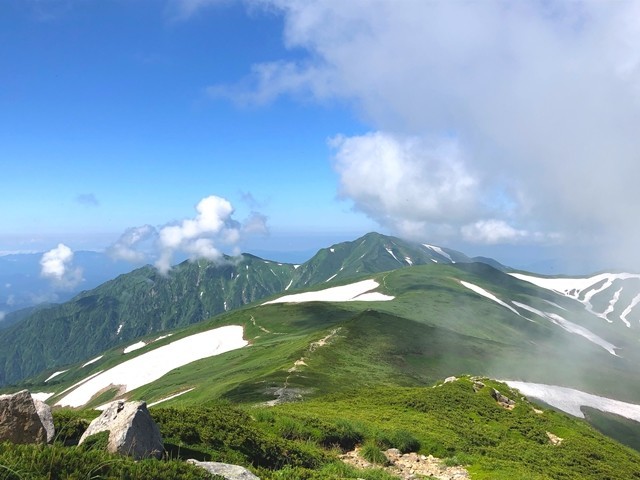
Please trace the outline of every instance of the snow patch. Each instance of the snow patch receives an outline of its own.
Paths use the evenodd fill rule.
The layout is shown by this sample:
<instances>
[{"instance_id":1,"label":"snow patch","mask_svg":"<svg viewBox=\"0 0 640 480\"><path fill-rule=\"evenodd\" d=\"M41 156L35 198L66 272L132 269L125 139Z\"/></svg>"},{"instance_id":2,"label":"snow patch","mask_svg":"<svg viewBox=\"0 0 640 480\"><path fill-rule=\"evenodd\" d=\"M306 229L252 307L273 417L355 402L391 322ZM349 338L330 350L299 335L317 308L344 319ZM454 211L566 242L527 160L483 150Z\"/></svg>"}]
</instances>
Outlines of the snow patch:
<instances>
[{"instance_id":1,"label":"snow patch","mask_svg":"<svg viewBox=\"0 0 640 480\"><path fill-rule=\"evenodd\" d=\"M124 347L123 353L126 354L144 347L147 345L144 341L140 341L138 342L133 344L125 348Z\"/></svg>"},{"instance_id":2,"label":"snow patch","mask_svg":"<svg viewBox=\"0 0 640 480\"><path fill-rule=\"evenodd\" d=\"M334 248L330 248L329 250L332 254L333 252L334 254L335 250Z\"/></svg>"},{"instance_id":3,"label":"snow patch","mask_svg":"<svg viewBox=\"0 0 640 480\"><path fill-rule=\"evenodd\" d=\"M64 370L62 371L57 371L50 375L45 381L45 383L48 382L54 378L68 371L69 370Z\"/></svg>"},{"instance_id":4,"label":"snow patch","mask_svg":"<svg viewBox=\"0 0 640 480\"><path fill-rule=\"evenodd\" d=\"M623 312L620 317L622 321L626 324L627 327L630 327L630 323L627 317L638 303L640 303L640 293L633 298L633 299L629 305Z\"/></svg>"},{"instance_id":5,"label":"snow patch","mask_svg":"<svg viewBox=\"0 0 640 480\"><path fill-rule=\"evenodd\" d=\"M148 404L147 406L150 407L154 406L166 401L173 399L189 392L195 389L195 387L188 389L180 392L176 394L169 396Z\"/></svg>"},{"instance_id":6,"label":"snow patch","mask_svg":"<svg viewBox=\"0 0 640 480\"><path fill-rule=\"evenodd\" d=\"M405 260L411 267L413 264L413 262L411 258L407 256L405 256Z\"/></svg>"},{"instance_id":7,"label":"snow patch","mask_svg":"<svg viewBox=\"0 0 640 480\"><path fill-rule=\"evenodd\" d=\"M243 326L230 325L203 332L189 336L145 353L98 374L92 378L85 379L81 385L55 404L61 406L79 407L89 402L92 397L102 390L111 386L120 386L120 393L125 393L157 380L166 374L175 369L201 359L217 355L246 346L248 342L243 339Z\"/></svg>"},{"instance_id":8,"label":"snow patch","mask_svg":"<svg viewBox=\"0 0 640 480\"><path fill-rule=\"evenodd\" d=\"M452 263L456 263L449 254L439 247L427 244L423 244L426 248L430 249L440 255L447 259Z\"/></svg>"},{"instance_id":9,"label":"snow patch","mask_svg":"<svg viewBox=\"0 0 640 480\"><path fill-rule=\"evenodd\" d=\"M330 281L337 276L337 273L328 278L325 282L326 283Z\"/></svg>"},{"instance_id":10,"label":"snow patch","mask_svg":"<svg viewBox=\"0 0 640 480\"><path fill-rule=\"evenodd\" d=\"M518 273L508 273L512 276L521 280L526 281L540 287L574 299L584 304L585 307L588 312L611 323L613 321L607 317L611 312L610 308L615 305L620 293L614 294L614 298L612 299L606 312L598 312L594 311L591 300L595 295L611 287L615 280L640 279L640 275L636 274L624 273L615 274L611 273L605 273L596 275L591 277L569 278L548 278ZM626 323L626 317L623 319L621 314L621 320ZM602 282L600 287L594 287Z\"/></svg>"},{"instance_id":11,"label":"snow patch","mask_svg":"<svg viewBox=\"0 0 640 480\"><path fill-rule=\"evenodd\" d=\"M117 327L116 336L119 335L123 327L123 324L121 324Z\"/></svg>"},{"instance_id":12,"label":"snow patch","mask_svg":"<svg viewBox=\"0 0 640 480\"><path fill-rule=\"evenodd\" d=\"M99 356L95 358L90 360L82 365L80 368L83 368L98 361L99 360L104 356L102 355Z\"/></svg>"},{"instance_id":13,"label":"snow patch","mask_svg":"<svg viewBox=\"0 0 640 480\"><path fill-rule=\"evenodd\" d=\"M389 301L396 297L386 295L376 292L370 291L379 287L379 283L373 279L369 279L347 285L329 288L317 291L288 295L264 303L262 305L280 303L298 303L316 301L336 302L357 301Z\"/></svg>"},{"instance_id":14,"label":"snow patch","mask_svg":"<svg viewBox=\"0 0 640 480\"><path fill-rule=\"evenodd\" d=\"M514 301L513 304L520 308L528 311L548 320L558 326L571 333L579 335L585 338L591 342L603 348L613 355L617 356L614 345L600 337L586 328L572 322L555 313L543 312L533 307Z\"/></svg>"},{"instance_id":15,"label":"snow patch","mask_svg":"<svg viewBox=\"0 0 640 480\"><path fill-rule=\"evenodd\" d=\"M496 296L484 289L474 284L467 282L461 280L460 282L462 285L478 294L487 298L501 305L502 306L507 308L519 316L521 316L519 312L509 305L496 297Z\"/></svg>"},{"instance_id":16,"label":"snow patch","mask_svg":"<svg viewBox=\"0 0 640 480\"><path fill-rule=\"evenodd\" d=\"M391 248L387 247L385 247L385 250L399 263L403 263L401 262L400 262L393 252Z\"/></svg>"},{"instance_id":17,"label":"snow patch","mask_svg":"<svg viewBox=\"0 0 640 480\"><path fill-rule=\"evenodd\" d=\"M632 420L640 422L640 405L633 404L591 394L577 390L565 387L550 385L516 381L504 381L511 387L519 390L523 395L541 400L549 405L576 417L585 418L580 407L590 407L605 412L616 414Z\"/></svg>"},{"instance_id":18,"label":"snow patch","mask_svg":"<svg viewBox=\"0 0 640 480\"><path fill-rule=\"evenodd\" d=\"M53 392L49 393L45 392L37 392L35 393L31 393L31 397L34 399L44 402L49 398L53 396L54 394Z\"/></svg>"}]
</instances>

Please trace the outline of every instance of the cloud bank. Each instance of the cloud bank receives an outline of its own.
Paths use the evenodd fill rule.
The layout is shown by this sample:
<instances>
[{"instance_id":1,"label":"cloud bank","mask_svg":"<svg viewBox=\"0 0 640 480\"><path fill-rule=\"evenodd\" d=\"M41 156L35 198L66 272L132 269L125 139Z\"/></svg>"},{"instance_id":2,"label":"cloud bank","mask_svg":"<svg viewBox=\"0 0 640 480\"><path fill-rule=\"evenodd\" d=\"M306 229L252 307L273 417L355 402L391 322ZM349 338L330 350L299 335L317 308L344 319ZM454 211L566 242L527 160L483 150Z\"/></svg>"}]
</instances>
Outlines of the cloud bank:
<instances>
[{"instance_id":1,"label":"cloud bank","mask_svg":"<svg viewBox=\"0 0 640 480\"><path fill-rule=\"evenodd\" d=\"M73 267L73 261L74 253L69 247L61 242L57 247L43 254L40 260L41 272L41 276L52 281L55 286L61 289L69 290L74 288L80 284L83 280L81 267Z\"/></svg>"},{"instance_id":2,"label":"cloud bank","mask_svg":"<svg viewBox=\"0 0 640 480\"><path fill-rule=\"evenodd\" d=\"M224 198L213 195L204 198L197 203L195 217L157 227L146 225L127 229L115 243L108 248L107 252L114 258L139 263L152 259L157 269L163 274L167 274L177 253L184 253L192 260L202 258L214 261L220 260L223 256L222 247L230 249L232 254L239 254L238 244L245 235L267 234L266 217L254 211L242 224L233 218L234 209L230 202Z\"/></svg>"},{"instance_id":3,"label":"cloud bank","mask_svg":"<svg viewBox=\"0 0 640 480\"><path fill-rule=\"evenodd\" d=\"M333 140L340 195L352 200L355 208L399 232L427 236L448 234L482 242L600 242L608 246L607 252L628 256L640 240L640 230L633 219L640 206L635 184L640 175L640 48L640 3L631 1L517 2L436 2L372 0L335 1L265 0L248 2L281 12L285 22L284 43L296 52L296 60L280 59L255 65L237 85L211 85L209 93L244 103L265 104L284 94L319 100L338 99L347 103L373 130L367 135ZM356 185L359 174L367 185ZM300 60L299 51L309 52Z\"/></svg>"}]
</instances>

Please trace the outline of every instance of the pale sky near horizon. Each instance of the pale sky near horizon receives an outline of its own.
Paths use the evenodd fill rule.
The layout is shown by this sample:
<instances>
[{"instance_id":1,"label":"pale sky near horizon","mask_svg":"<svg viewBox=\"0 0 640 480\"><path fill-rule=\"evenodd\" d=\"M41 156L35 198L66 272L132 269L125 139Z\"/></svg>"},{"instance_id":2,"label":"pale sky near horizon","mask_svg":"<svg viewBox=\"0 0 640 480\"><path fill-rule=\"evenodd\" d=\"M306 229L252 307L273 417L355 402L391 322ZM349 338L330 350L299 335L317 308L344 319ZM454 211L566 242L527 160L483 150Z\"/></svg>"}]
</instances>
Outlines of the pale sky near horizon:
<instances>
[{"instance_id":1,"label":"pale sky near horizon","mask_svg":"<svg viewBox=\"0 0 640 480\"><path fill-rule=\"evenodd\" d=\"M73 250L109 248L122 258L136 259L154 249L158 266L171 262L174 253L211 257L226 250L308 250L351 239L372 230L492 256L506 263L517 253L531 263L559 255L599 257L597 264L640 268L636 246L640 236L633 217L640 204L635 185L640 176L640 4L631 1L505 2L353 0L349 2L288 0L6 0L0 3L0 156L4 181L0 195L0 251L54 250L61 242Z\"/></svg>"}]
</instances>

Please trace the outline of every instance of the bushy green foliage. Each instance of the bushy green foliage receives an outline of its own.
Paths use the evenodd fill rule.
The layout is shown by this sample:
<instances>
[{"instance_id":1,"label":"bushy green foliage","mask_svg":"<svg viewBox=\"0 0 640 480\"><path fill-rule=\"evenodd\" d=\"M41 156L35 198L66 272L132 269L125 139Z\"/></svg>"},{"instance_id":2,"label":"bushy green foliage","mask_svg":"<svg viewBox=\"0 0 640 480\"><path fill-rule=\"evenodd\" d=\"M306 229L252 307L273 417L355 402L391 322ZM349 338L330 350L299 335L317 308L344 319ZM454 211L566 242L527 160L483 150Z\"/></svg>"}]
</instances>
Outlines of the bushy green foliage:
<instances>
[{"instance_id":1,"label":"bushy green foliage","mask_svg":"<svg viewBox=\"0 0 640 480\"><path fill-rule=\"evenodd\" d=\"M431 388L413 388L383 387L367 389L365 393L354 391L296 404L282 405L274 408L272 415L282 414L300 417L319 417L329 424L339 418L360 422L366 427L365 444L379 449L391 445L392 432L406 431L420 443L420 452L443 458L450 465L465 464L474 479L489 480L533 479L630 480L640 478L640 455L599 434L585 423L551 411L538 414L528 402L522 400L505 385L486 380L487 387L475 392L471 381L464 379ZM517 400L517 406L509 411L497 404L490 394L492 387ZM551 445L546 432L554 433L564 439L561 445Z\"/></svg>"},{"instance_id":2,"label":"bushy green foliage","mask_svg":"<svg viewBox=\"0 0 640 480\"><path fill-rule=\"evenodd\" d=\"M54 422L55 436L54 441L61 443L68 446L73 445L77 445L82 435L89 425L92 419L96 417L99 412L91 410L75 410L66 408L64 409L54 409L52 412Z\"/></svg>"},{"instance_id":3,"label":"bushy green foliage","mask_svg":"<svg viewBox=\"0 0 640 480\"><path fill-rule=\"evenodd\" d=\"M179 461L167 461L149 460L135 461L127 457L112 455L100 450L77 447L66 447L59 445L17 445L6 443L0 445L0 480L80 480L88 479L119 480L151 479L158 480L183 480L212 479L212 476L202 469Z\"/></svg>"},{"instance_id":4,"label":"bushy green foliage","mask_svg":"<svg viewBox=\"0 0 640 480\"><path fill-rule=\"evenodd\" d=\"M83 443L80 448L86 450L90 450L107 451L107 447L109 442L109 438L110 432L105 430L86 437Z\"/></svg>"},{"instance_id":5,"label":"bushy green foliage","mask_svg":"<svg viewBox=\"0 0 640 480\"><path fill-rule=\"evenodd\" d=\"M383 452L380 449L379 445L374 441L365 442L360 451L360 455L365 459L374 464L379 465L385 466L389 463L387 458Z\"/></svg>"},{"instance_id":6,"label":"bushy green foliage","mask_svg":"<svg viewBox=\"0 0 640 480\"><path fill-rule=\"evenodd\" d=\"M195 409L160 408L151 410L152 415L158 424L165 441L181 447L198 450L203 454L212 456L215 460L231 463L250 464L275 469L287 465L315 468L326 461L326 453L313 442L296 441L292 438L287 438L259 428L248 413L229 405L221 404ZM172 454L180 456L180 449L173 449Z\"/></svg>"}]
</instances>

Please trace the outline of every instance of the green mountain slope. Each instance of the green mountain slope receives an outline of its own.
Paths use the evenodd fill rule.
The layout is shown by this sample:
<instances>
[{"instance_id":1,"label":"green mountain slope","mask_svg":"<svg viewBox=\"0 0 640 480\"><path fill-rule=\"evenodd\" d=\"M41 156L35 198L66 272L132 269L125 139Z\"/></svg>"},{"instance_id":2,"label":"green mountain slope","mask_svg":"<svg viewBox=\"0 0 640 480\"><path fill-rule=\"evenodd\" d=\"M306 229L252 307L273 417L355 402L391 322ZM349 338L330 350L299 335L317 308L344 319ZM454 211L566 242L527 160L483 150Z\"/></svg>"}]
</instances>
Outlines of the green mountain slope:
<instances>
[{"instance_id":1,"label":"green mountain slope","mask_svg":"<svg viewBox=\"0 0 640 480\"><path fill-rule=\"evenodd\" d=\"M293 278L292 288L304 288L333 280L340 280L368 274L392 270L409 266L436 263L472 262L467 256L454 250L407 241L394 237L386 236L376 233L370 233L352 242L344 242L321 250L313 257L298 268Z\"/></svg>"},{"instance_id":2,"label":"green mountain slope","mask_svg":"<svg viewBox=\"0 0 640 480\"><path fill-rule=\"evenodd\" d=\"M92 290L84 292L66 303L39 310L16 324L0 332L0 385L14 382L48 368L84 360L116 345L120 345L142 336L196 323L222 312L233 309L284 289L290 280L294 266L271 262L249 255L244 255L239 258L226 257L226 262L219 264L204 261L184 262L172 269L168 276L161 275L155 268L148 266L118 277Z\"/></svg>"},{"instance_id":3,"label":"green mountain slope","mask_svg":"<svg viewBox=\"0 0 640 480\"><path fill-rule=\"evenodd\" d=\"M82 293L66 303L41 309L22 317L16 324L0 331L0 386L16 382L44 370L91 358L104 350L144 336L195 323L287 289L303 288L335 280L390 270L413 264L461 261L470 261L467 257L456 251L408 242L392 237L371 233L355 241L341 243L320 251L307 262L299 266L268 261L248 254L235 258L225 257L224 263L213 263L206 261L184 262L172 269L167 276L162 276L153 267L147 266L121 276L94 289Z\"/></svg>"},{"instance_id":4,"label":"green mountain slope","mask_svg":"<svg viewBox=\"0 0 640 480\"><path fill-rule=\"evenodd\" d=\"M395 298L385 301L313 302L255 304L220 315L177 332L172 336L125 355L117 348L89 366L76 366L46 383L53 370L48 370L32 381L41 391L60 392L93 373L104 370L191 335L225 325L241 325L248 346L217 356L210 356L175 369L160 378L133 390L125 395L155 401L192 389L180 397L182 401L200 402L210 398L225 397L237 402L278 402L307 398L348 388L387 385L417 386L427 385L452 375L470 374L564 386L622 400L639 402L640 398L636 367L640 357L635 349L618 347L632 342L613 330L606 338L580 326L589 315L571 299L554 298L558 295L482 264L433 264L395 270L375 275L373 289ZM116 387L108 394L102 390L107 384L95 389L103 393L89 404L96 405L115 398ZM321 295L336 291L336 287L324 285L314 288ZM55 404L66 396L61 394L51 398ZM562 313L565 323L552 321ZM547 313L550 318L537 315L534 311ZM345 289L353 288L354 283L347 283Z\"/></svg>"}]
</instances>

